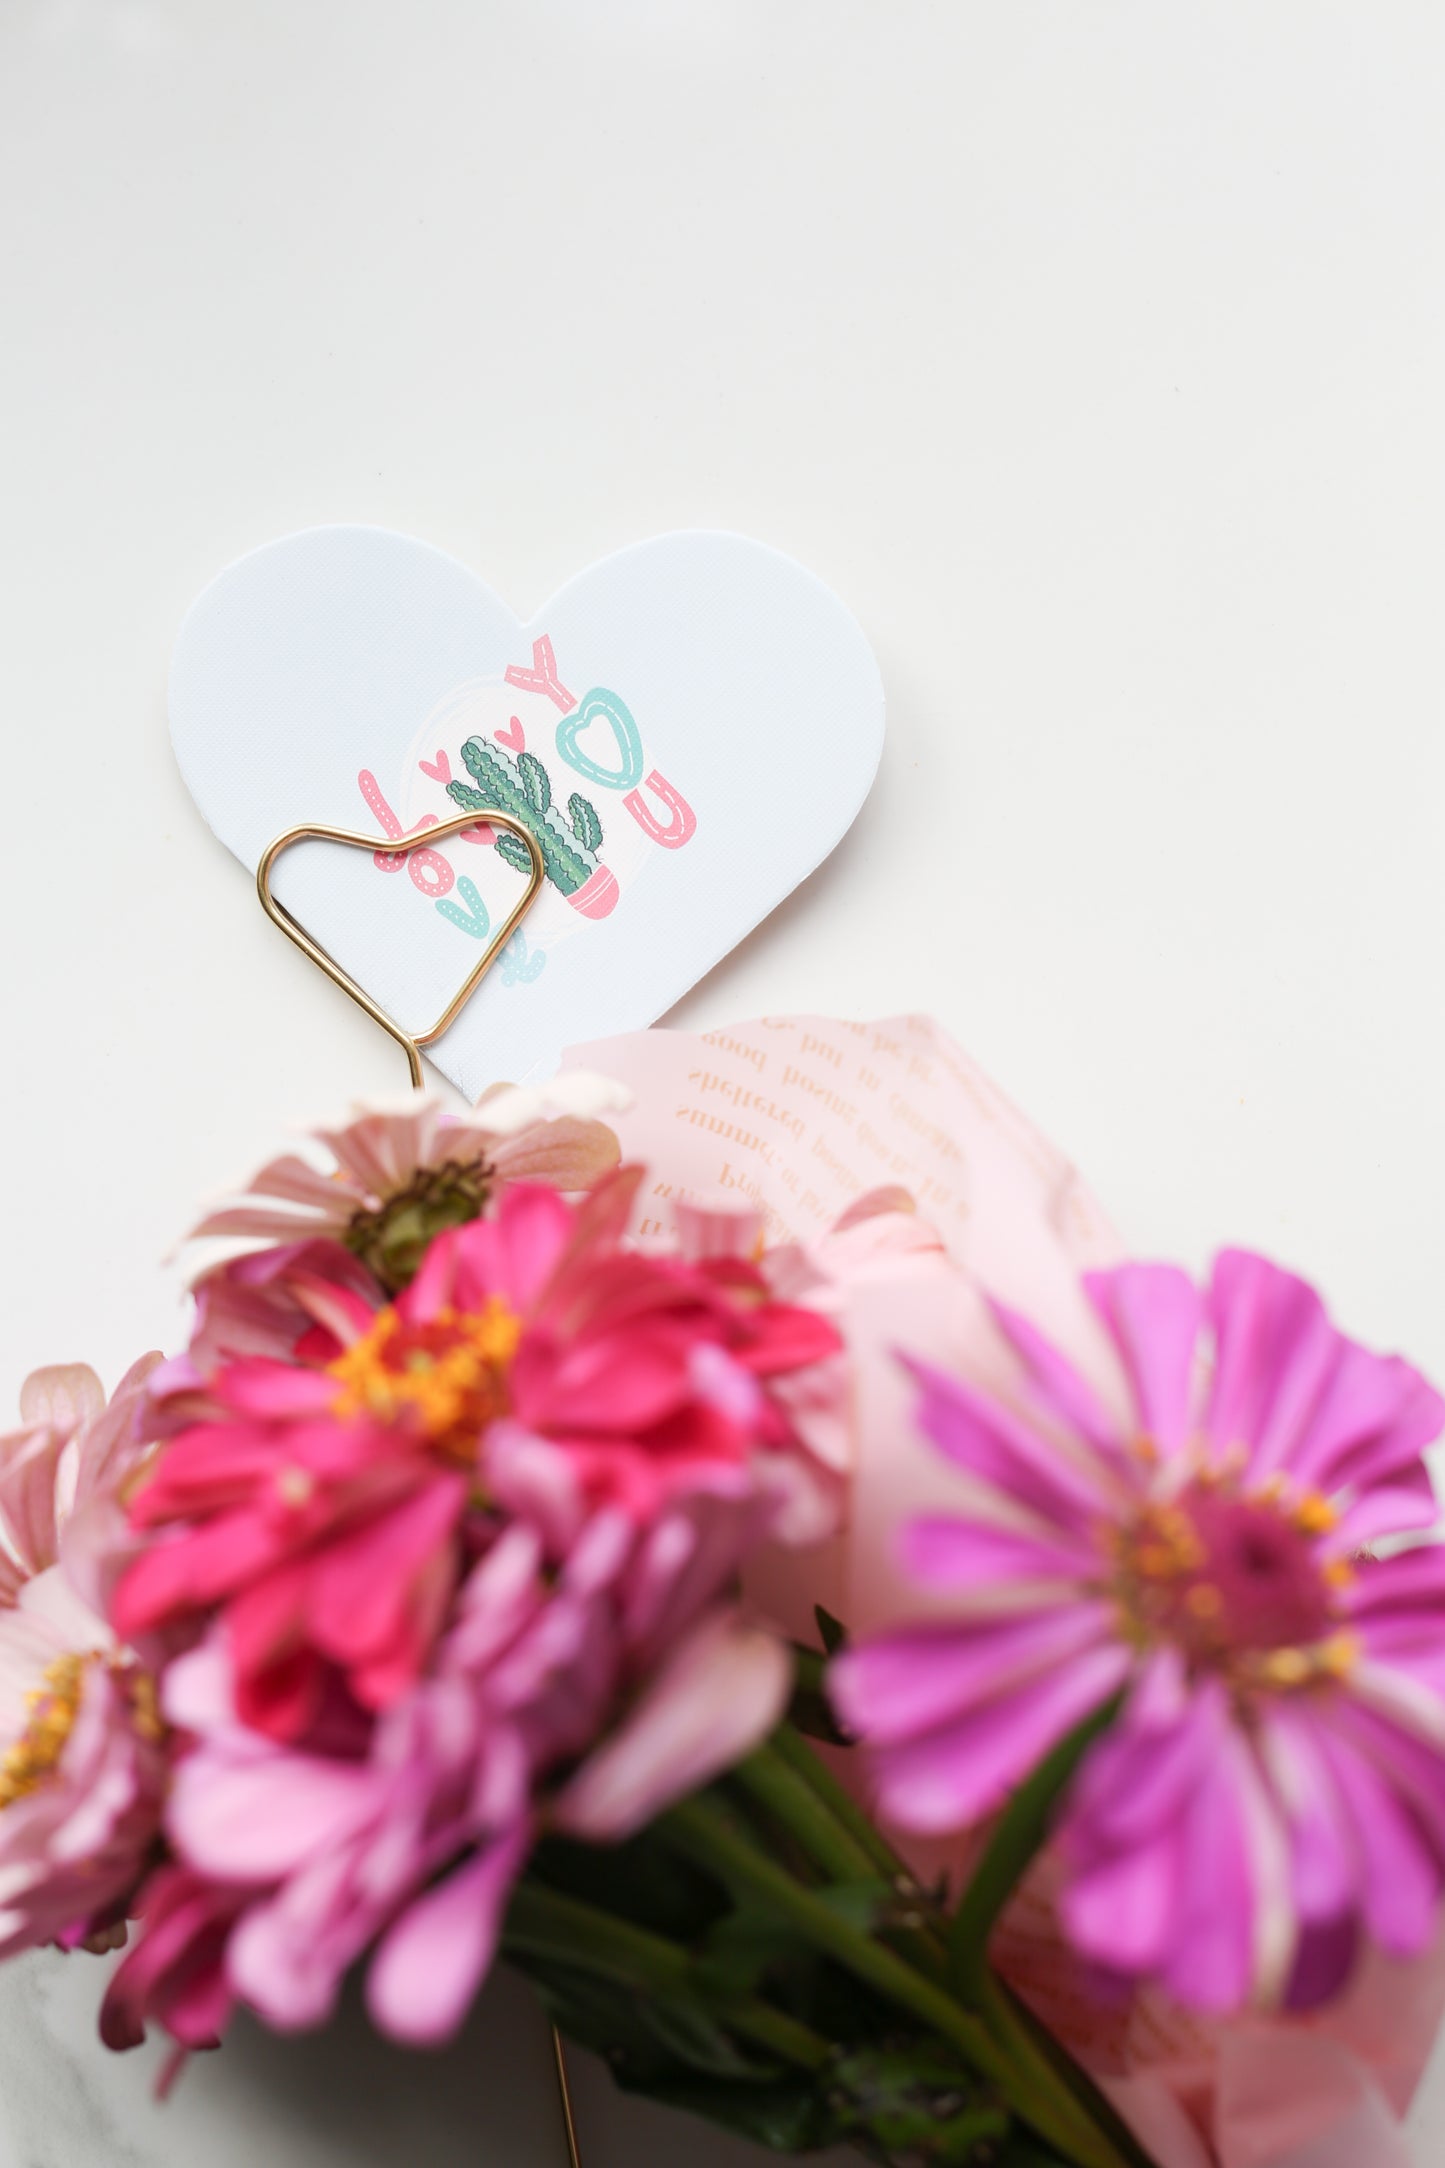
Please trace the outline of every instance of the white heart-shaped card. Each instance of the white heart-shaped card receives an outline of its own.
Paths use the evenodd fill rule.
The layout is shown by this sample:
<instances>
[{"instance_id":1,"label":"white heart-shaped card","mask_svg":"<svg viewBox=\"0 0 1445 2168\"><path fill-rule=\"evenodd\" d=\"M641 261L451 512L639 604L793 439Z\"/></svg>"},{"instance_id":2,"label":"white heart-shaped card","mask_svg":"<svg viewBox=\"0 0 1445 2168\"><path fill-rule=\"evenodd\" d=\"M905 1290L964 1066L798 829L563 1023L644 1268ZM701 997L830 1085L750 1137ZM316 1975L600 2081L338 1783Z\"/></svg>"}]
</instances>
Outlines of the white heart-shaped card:
<instances>
[{"instance_id":1,"label":"white heart-shaped card","mask_svg":"<svg viewBox=\"0 0 1445 2168\"><path fill-rule=\"evenodd\" d=\"M251 869L281 831L313 822L395 838L489 806L521 818L542 845L548 880L534 907L433 1057L470 1099L492 1081L546 1075L566 1045L647 1025L665 1011L829 853L854 819L875 774L884 732L882 680L862 631L838 599L810 572L772 549L733 535L684 532L636 545L582 572L525 624L462 564L425 544L377 528L337 527L306 531L257 550L223 572L196 600L179 635L169 687L172 740L185 781L214 832ZM306 840L277 862L273 889L286 909L389 1016L418 1032L446 1007L522 888L527 847L503 828L388 857Z\"/></svg>"}]
</instances>

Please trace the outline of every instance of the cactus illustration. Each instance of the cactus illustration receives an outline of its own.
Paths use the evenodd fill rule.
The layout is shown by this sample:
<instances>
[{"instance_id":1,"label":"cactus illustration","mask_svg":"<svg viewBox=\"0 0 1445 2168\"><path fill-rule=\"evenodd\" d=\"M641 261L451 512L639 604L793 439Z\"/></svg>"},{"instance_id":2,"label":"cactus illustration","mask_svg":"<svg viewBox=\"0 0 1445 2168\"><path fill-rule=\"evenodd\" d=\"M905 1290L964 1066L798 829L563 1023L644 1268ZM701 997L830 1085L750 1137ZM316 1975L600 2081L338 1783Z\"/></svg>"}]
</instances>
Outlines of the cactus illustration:
<instances>
[{"instance_id":1,"label":"cactus illustration","mask_svg":"<svg viewBox=\"0 0 1445 2168\"><path fill-rule=\"evenodd\" d=\"M503 832L495 838L496 853L514 870L524 874L530 874L532 863L531 856L521 838L509 832Z\"/></svg>"},{"instance_id":2,"label":"cactus illustration","mask_svg":"<svg viewBox=\"0 0 1445 2168\"><path fill-rule=\"evenodd\" d=\"M447 784L448 793L460 808L484 815L490 810L503 811L524 823L540 845L548 878L563 895L573 896L600 872L596 853L603 835L595 808L575 794L569 802L570 831L552 804L551 787L545 766L526 751L515 759L501 746L475 735L462 747L462 758L473 779L472 786L455 779ZM525 845L515 835L498 834L495 847L508 864L525 873L531 866Z\"/></svg>"},{"instance_id":3,"label":"cactus illustration","mask_svg":"<svg viewBox=\"0 0 1445 2168\"><path fill-rule=\"evenodd\" d=\"M602 842L602 827L594 806L579 794L575 793L570 796L568 803L568 812L574 836L584 848L594 853L599 850Z\"/></svg>"},{"instance_id":4,"label":"cactus illustration","mask_svg":"<svg viewBox=\"0 0 1445 2168\"><path fill-rule=\"evenodd\" d=\"M519 756L516 764L531 807L539 816L545 816L551 807L551 791L550 780L543 764L533 754L524 751Z\"/></svg>"}]
</instances>

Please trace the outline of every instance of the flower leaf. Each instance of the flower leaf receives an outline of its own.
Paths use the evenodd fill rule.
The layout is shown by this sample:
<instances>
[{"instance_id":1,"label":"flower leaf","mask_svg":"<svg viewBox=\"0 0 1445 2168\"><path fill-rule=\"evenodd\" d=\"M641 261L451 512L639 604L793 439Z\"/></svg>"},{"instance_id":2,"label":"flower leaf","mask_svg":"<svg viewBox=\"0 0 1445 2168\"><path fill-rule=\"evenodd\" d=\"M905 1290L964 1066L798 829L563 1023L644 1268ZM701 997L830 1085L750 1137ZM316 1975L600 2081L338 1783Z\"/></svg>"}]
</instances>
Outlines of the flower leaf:
<instances>
[{"instance_id":1,"label":"flower leaf","mask_svg":"<svg viewBox=\"0 0 1445 2168\"><path fill-rule=\"evenodd\" d=\"M996 1825L978 1866L962 1898L949 1933L949 1979L954 1991L968 1998L988 1979L987 1950L992 1931L1007 1902L1048 1837L1055 1810L1089 1748L1116 1719L1125 1696L1120 1692L1105 1702L1056 1745L1014 1795Z\"/></svg>"},{"instance_id":2,"label":"flower leaf","mask_svg":"<svg viewBox=\"0 0 1445 2168\"><path fill-rule=\"evenodd\" d=\"M820 1901L850 1925L865 1933L870 1933L887 1922L896 1905L896 1892L889 1882L879 1879L827 1885L818 1892Z\"/></svg>"}]
</instances>

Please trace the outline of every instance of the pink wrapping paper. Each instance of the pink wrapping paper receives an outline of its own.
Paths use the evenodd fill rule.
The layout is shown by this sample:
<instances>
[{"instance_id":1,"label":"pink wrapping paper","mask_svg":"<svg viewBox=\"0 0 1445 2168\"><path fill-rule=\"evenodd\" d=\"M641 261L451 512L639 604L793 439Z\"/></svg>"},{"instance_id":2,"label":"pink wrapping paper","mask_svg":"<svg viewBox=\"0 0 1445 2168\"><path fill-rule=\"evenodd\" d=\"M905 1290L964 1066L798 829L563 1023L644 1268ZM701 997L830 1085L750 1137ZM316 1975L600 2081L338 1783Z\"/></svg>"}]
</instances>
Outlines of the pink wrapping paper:
<instances>
[{"instance_id":1,"label":"pink wrapping paper","mask_svg":"<svg viewBox=\"0 0 1445 2168\"><path fill-rule=\"evenodd\" d=\"M843 1537L811 1554L771 1560L751 1592L790 1632L812 1634L812 1604L822 1602L859 1634L926 1608L897 1571L894 1538L903 1518L943 1503L958 1478L912 1430L909 1386L893 1357L900 1348L962 1371L987 1389L1008 1394L1012 1368L980 1297L981 1287L1025 1311L1111 1399L1120 1391L1112 1359L1078 1285L1082 1271L1122 1256L1119 1240L1073 1168L929 1018L902 1017L864 1025L809 1017L769 1019L699 1036L655 1030L572 1049L566 1063L618 1077L635 1095L635 1107L615 1120L626 1157L648 1163L636 1233L645 1242L668 1242L678 1203L758 1211L770 1245L801 1243L830 1283L824 1297L848 1340L853 1378L851 1505ZM1093 2070L1164 2168L1412 2168L1398 2119L1414 2092L1445 2006L1445 1950L1410 1968L1372 1959L1341 2002L1307 2022L1250 2014L1224 2025L1198 2026L1152 1993L1138 1993L1122 2012L1102 2012L1084 1993L1054 1926L1046 1867L1012 1909L996 1954L1020 1988ZM833 1222L870 1191L909 1191L920 1217L829 1238Z\"/></svg>"}]
</instances>

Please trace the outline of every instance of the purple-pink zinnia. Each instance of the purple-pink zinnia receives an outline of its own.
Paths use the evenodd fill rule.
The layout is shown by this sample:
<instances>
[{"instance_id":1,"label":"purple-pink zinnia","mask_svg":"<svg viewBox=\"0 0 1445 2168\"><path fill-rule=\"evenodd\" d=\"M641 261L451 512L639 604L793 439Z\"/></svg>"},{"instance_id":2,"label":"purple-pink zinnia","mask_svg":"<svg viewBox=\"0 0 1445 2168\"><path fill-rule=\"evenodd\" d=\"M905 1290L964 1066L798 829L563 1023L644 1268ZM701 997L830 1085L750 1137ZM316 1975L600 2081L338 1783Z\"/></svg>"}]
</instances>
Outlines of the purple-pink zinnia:
<instances>
[{"instance_id":1,"label":"purple-pink zinnia","mask_svg":"<svg viewBox=\"0 0 1445 2168\"><path fill-rule=\"evenodd\" d=\"M1137 1264L1088 1276L1083 1284L1120 1357L1130 1411L1122 1422L1029 1321L997 1305L994 1313L1021 1366L1019 1405L1007 1406L960 1379L918 1366L923 1431L967 1477L958 1514L912 1522L903 1549L915 1585L956 1606L953 1615L885 1634L845 1654L832 1669L837 1707L872 1752L884 1815L919 1833L964 1830L994 1812L1066 1732L1118 1694L1121 1713L1086 1755L1058 1818L1062 1930L1086 1957L1124 1978L1156 1978L1183 2004L1223 2012L1254 1998L1316 2003L1342 1984L1363 1932L1394 1957L1417 1955L1435 1937L1445 1872L1445 1549L1430 1543L1370 1556L1375 1540L1429 1528L1437 1511L1421 1452L1445 1422L1445 1403L1404 1360L1377 1356L1336 1331L1309 1285L1255 1255L1221 1253L1205 1290L1174 1268Z\"/></svg>"}]
</instances>

